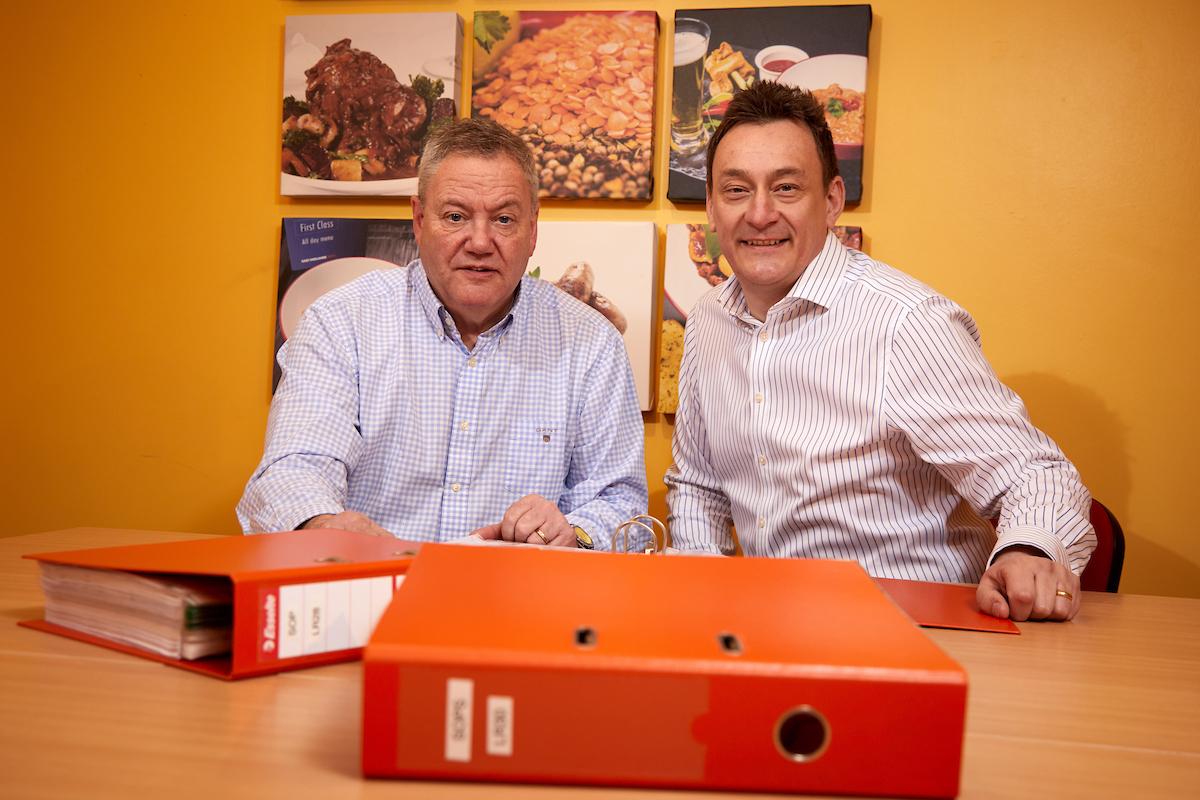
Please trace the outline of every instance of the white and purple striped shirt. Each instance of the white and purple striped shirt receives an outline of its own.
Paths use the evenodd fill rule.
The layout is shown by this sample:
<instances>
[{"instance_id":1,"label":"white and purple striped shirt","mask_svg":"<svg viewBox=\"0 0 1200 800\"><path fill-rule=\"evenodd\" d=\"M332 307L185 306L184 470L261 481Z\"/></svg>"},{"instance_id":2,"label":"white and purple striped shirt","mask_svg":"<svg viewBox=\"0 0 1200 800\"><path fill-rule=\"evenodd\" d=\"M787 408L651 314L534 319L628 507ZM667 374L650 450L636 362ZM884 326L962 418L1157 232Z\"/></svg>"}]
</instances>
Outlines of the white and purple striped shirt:
<instances>
[{"instance_id":1,"label":"white and purple striped shirt","mask_svg":"<svg viewBox=\"0 0 1200 800\"><path fill-rule=\"evenodd\" d=\"M554 501L569 520L590 532L598 548L607 548L614 528L647 508L643 426L628 357L618 331L598 313L544 281L523 277L512 311L467 351L449 314L432 291L419 260L407 267L370 273L319 298L305 313L299 327L278 354L283 376L272 403L263 458L247 486L236 513L245 531L291 530L313 516L353 509L403 539L429 541L459 538L484 525L498 522L511 503L531 493Z\"/></svg>"},{"instance_id":2,"label":"white and purple striped shirt","mask_svg":"<svg viewBox=\"0 0 1200 800\"><path fill-rule=\"evenodd\" d=\"M839 243L833 234L790 291L760 323L749 312L736 277L706 294L688 317L673 446L674 463L666 475L672 545L683 550L732 553L731 521L746 555L853 559L875 576L934 581L976 582L995 551L1016 544L1032 545L1080 574L1096 544L1088 518L1090 497L1077 472L1058 447L1030 422L1020 399L998 379L982 353L975 323L962 308L910 277ZM984 518L998 517L997 532Z\"/></svg>"}]
</instances>

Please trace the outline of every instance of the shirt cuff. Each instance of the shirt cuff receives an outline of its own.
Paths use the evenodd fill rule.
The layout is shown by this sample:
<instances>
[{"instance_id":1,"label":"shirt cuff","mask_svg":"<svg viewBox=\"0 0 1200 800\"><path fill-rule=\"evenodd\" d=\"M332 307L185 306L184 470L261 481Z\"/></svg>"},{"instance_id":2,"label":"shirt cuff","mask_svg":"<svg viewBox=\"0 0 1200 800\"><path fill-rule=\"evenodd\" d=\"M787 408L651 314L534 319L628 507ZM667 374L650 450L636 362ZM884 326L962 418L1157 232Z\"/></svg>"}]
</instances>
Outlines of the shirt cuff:
<instances>
[{"instance_id":1,"label":"shirt cuff","mask_svg":"<svg viewBox=\"0 0 1200 800\"><path fill-rule=\"evenodd\" d=\"M312 503L301 506L289 508L285 515L280 515L281 519L288 520L283 530L299 530L301 525L315 517L323 515L334 515L341 513L344 509L332 507L327 504L319 503Z\"/></svg>"},{"instance_id":2,"label":"shirt cuff","mask_svg":"<svg viewBox=\"0 0 1200 800\"><path fill-rule=\"evenodd\" d=\"M1050 558L1070 569L1070 561L1060 539L1044 530L1036 527L1028 526L1020 526L997 532L997 542L988 559L985 569L990 568L1001 551L1013 546L1020 545L1030 546L1043 552Z\"/></svg>"}]
</instances>

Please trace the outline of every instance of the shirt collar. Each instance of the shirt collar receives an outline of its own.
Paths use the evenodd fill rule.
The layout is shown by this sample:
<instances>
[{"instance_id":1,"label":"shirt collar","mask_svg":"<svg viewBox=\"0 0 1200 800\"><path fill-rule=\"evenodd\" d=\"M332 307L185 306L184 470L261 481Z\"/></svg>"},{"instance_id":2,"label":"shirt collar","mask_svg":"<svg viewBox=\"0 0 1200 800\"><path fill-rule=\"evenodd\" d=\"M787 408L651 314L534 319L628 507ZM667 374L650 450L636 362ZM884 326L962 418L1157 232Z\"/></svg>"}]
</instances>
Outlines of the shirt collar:
<instances>
[{"instance_id":1,"label":"shirt collar","mask_svg":"<svg viewBox=\"0 0 1200 800\"><path fill-rule=\"evenodd\" d=\"M841 278L847 267L850 257L848 249L842 245L833 232L829 231L821 250L807 266L780 303L790 305L789 301L804 300L825 308L830 306L838 293ZM725 282L718 291L717 300L728 313L740 319L750 313L736 275Z\"/></svg>"},{"instance_id":2,"label":"shirt collar","mask_svg":"<svg viewBox=\"0 0 1200 800\"><path fill-rule=\"evenodd\" d=\"M822 249L804 271L788 293L787 297L806 300L824 308L830 307L838 292L841 278L849 263L850 257L849 250L840 242L832 231L828 231L826 239Z\"/></svg>"}]
</instances>

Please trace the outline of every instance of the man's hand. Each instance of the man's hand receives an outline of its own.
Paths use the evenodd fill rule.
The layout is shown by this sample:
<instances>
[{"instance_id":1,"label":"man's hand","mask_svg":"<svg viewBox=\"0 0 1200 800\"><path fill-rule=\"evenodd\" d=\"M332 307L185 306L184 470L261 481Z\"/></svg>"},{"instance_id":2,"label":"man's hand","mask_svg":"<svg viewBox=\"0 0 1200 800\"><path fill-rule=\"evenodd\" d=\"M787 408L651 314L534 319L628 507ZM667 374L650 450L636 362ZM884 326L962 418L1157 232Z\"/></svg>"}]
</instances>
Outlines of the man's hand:
<instances>
[{"instance_id":1,"label":"man's hand","mask_svg":"<svg viewBox=\"0 0 1200 800\"><path fill-rule=\"evenodd\" d=\"M573 526L559 510L555 504L540 496L530 494L512 504L505 513L501 522L478 529L470 534L485 539L501 539L512 542L569 547L577 547L577 538Z\"/></svg>"},{"instance_id":2,"label":"man's hand","mask_svg":"<svg viewBox=\"0 0 1200 800\"><path fill-rule=\"evenodd\" d=\"M1080 579L1066 567L1052 560L1035 548L1018 545L1004 550L997 556L992 565L982 576L977 591L977 603L983 612L999 618L1009 618L1015 621L1036 620L1071 620L1080 608Z\"/></svg>"},{"instance_id":3,"label":"man's hand","mask_svg":"<svg viewBox=\"0 0 1200 800\"><path fill-rule=\"evenodd\" d=\"M345 530L369 535L393 538L393 534L379 526L364 514L352 511L344 511L337 514L325 514L314 517L305 522L301 529L329 528Z\"/></svg>"}]
</instances>

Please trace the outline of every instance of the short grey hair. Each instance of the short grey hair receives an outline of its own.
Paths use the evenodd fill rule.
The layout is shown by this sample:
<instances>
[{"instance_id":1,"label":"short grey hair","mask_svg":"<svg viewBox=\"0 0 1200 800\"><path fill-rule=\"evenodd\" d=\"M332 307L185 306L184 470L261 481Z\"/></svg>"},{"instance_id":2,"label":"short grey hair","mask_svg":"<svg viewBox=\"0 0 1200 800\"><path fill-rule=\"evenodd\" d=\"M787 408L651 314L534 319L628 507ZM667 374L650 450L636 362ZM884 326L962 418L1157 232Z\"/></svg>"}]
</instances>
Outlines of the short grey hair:
<instances>
[{"instance_id":1,"label":"short grey hair","mask_svg":"<svg viewBox=\"0 0 1200 800\"><path fill-rule=\"evenodd\" d=\"M428 186L440 165L448 157L454 155L474 156L492 158L501 156L510 158L521 170L528 182L532 208L538 208L539 177L530 146L518 136L497 123L487 119L466 118L452 120L435 128L426 141L418 172L418 198L424 202Z\"/></svg>"}]
</instances>

